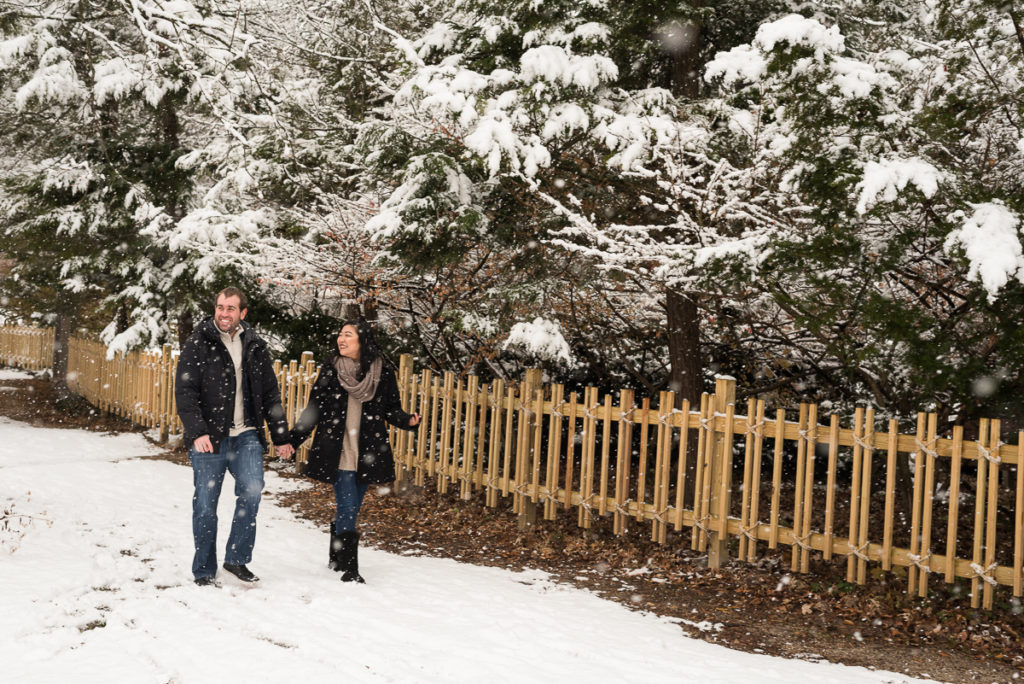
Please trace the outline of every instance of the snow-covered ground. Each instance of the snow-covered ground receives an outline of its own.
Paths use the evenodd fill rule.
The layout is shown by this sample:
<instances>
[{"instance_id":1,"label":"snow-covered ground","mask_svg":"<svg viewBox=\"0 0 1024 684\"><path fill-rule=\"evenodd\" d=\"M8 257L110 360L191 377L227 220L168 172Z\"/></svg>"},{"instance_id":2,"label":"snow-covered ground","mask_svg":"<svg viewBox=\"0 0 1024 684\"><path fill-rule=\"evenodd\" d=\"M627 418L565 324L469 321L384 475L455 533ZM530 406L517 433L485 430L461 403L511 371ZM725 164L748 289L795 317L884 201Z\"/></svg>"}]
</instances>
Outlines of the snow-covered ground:
<instances>
[{"instance_id":1,"label":"snow-covered ground","mask_svg":"<svg viewBox=\"0 0 1024 684\"><path fill-rule=\"evenodd\" d=\"M140 434L104 435L81 431L37 428L0 417L0 508L7 512L7 530L0 529L0 680L7 682L106 682L159 683L326 681L369 682L703 682L911 682L916 680L892 673L737 652L685 636L692 626L628 609L587 592L555 583L540 571L514 572L425 557L407 557L364 548L360 557L367 585L342 584L325 566L326 533L275 504L272 494L303 484L267 472L267 496L261 508L253 569L263 581L248 587L221 572L222 587L199 588L191 582L191 473L187 467L145 457L157 452ZM228 477L221 500L221 546L230 520L232 480ZM0 383L18 374L0 370Z\"/></svg>"}]
</instances>

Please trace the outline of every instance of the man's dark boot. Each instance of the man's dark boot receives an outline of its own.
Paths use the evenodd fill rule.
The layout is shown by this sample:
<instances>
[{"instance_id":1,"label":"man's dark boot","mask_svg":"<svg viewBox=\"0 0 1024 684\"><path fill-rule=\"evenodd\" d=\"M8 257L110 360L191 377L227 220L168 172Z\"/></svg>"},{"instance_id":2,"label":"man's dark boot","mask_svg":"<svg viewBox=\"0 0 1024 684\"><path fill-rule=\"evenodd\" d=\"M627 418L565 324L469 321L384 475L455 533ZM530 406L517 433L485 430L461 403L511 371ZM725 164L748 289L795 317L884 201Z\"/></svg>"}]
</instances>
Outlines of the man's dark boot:
<instances>
[{"instance_id":1,"label":"man's dark boot","mask_svg":"<svg viewBox=\"0 0 1024 684\"><path fill-rule=\"evenodd\" d=\"M236 565L232 564L224 563L223 568L230 573L236 576L240 580L247 583L259 582L259 578L250 571L245 564Z\"/></svg>"},{"instance_id":2,"label":"man's dark boot","mask_svg":"<svg viewBox=\"0 0 1024 684\"><path fill-rule=\"evenodd\" d=\"M360 575L358 569L358 544L360 536L358 532L352 531L344 531L339 534L341 545L339 552L339 559L343 573L341 579L344 582L350 582L365 583L365 581Z\"/></svg>"},{"instance_id":3,"label":"man's dark boot","mask_svg":"<svg viewBox=\"0 0 1024 684\"><path fill-rule=\"evenodd\" d=\"M329 559L328 568L334 571L342 571L342 564L340 554L342 545L341 537L336 533L336 525L334 521L330 525L330 538Z\"/></svg>"}]
</instances>

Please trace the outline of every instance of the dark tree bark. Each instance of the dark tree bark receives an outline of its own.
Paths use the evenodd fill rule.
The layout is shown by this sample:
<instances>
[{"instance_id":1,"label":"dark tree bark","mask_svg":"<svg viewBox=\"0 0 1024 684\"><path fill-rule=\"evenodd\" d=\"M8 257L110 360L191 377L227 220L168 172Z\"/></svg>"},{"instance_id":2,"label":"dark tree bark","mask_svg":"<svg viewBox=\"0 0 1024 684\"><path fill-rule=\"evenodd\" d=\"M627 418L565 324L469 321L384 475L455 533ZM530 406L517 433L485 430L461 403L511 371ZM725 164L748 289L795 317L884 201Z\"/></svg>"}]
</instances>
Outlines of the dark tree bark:
<instances>
[{"instance_id":1,"label":"dark tree bark","mask_svg":"<svg viewBox=\"0 0 1024 684\"><path fill-rule=\"evenodd\" d=\"M696 295L666 288L665 307L667 316L670 369L669 388L676 393L678 400L688 399L691 403L699 402L703 387L703 366L700 345L700 328ZM699 97L701 85L700 81L703 35L702 27L694 21L677 23L671 31L679 33L666 43L671 60L671 89L677 95L690 98Z\"/></svg>"},{"instance_id":2,"label":"dark tree bark","mask_svg":"<svg viewBox=\"0 0 1024 684\"><path fill-rule=\"evenodd\" d=\"M671 66L671 88L674 94L691 99L699 97L701 89L701 74L703 70L702 56L703 40L703 28L700 24L693 21L686 21L675 25L671 31L679 33L668 43L671 47L669 53L672 59Z\"/></svg>"},{"instance_id":3,"label":"dark tree bark","mask_svg":"<svg viewBox=\"0 0 1024 684\"><path fill-rule=\"evenodd\" d=\"M363 303L364 318L371 323L375 323L379 320L377 300L373 298L367 298Z\"/></svg>"},{"instance_id":4,"label":"dark tree bark","mask_svg":"<svg viewBox=\"0 0 1024 684\"><path fill-rule=\"evenodd\" d=\"M700 345L700 330L697 305L693 296L668 290L665 297L670 365L669 389L676 393L676 408L680 408L684 399L690 400L691 407L699 408L700 397L703 390L703 366ZM688 440L686 475L688 482L696 482L697 439ZM692 507L695 493L691 487L684 495L684 505Z\"/></svg>"},{"instance_id":5,"label":"dark tree bark","mask_svg":"<svg viewBox=\"0 0 1024 684\"><path fill-rule=\"evenodd\" d=\"M343 305L342 312L342 316L343 320L357 320L362 316L361 309L359 302L348 302Z\"/></svg>"},{"instance_id":6,"label":"dark tree bark","mask_svg":"<svg viewBox=\"0 0 1024 684\"><path fill-rule=\"evenodd\" d=\"M129 325L129 313L127 303L128 302L122 301L118 306L115 325L116 325L115 331L118 335L128 329Z\"/></svg>"},{"instance_id":7,"label":"dark tree bark","mask_svg":"<svg viewBox=\"0 0 1024 684\"><path fill-rule=\"evenodd\" d=\"M164 95L158 107L157 131L168 151L177 151L180 146L180 123L173 97L169 93ZM174 308L179 308L177 327L178 348L182 348L194 330L195 321L191 308L192 292L185 292L172 299ZM174 185L168 185L166 194L163 198L166 212L177 222L184 216L184 205L180 196L180 188Z\"/></svg>"},{"instance_id":8,"label":"dark tree bark","mask_svg":"<svg viewBox=\"0 0 1024 684\"><path fill-rule=\"evenodd\" d=\"M180 147L180 124L171 94L166 94L160 102L159 111L159 132L165 145L168 150L175 151ZM171 186L167 196L165 209L169 215L174 217L176 223L184 216L183 205L179 196L179 188Z\"/></svg>"},{"instance_id":9,"label":"dark tree bark","mask_svg":"<svg viewBox=\"0 0 1024 684\"><path fill-rule=\"evenodd\" d=\"M694 296L667 289L665 301L670 366L669 389L675 392L680 401L687 398L692 404L699 403L701 394L704 390L703 379L703 366L700 348L700 329L697 304Z\"/></svg>"},{"instance_id":10,"label":"dark tree bark","mask_svg":"<svg viewBox=\"0 0 1024 684\"><path fill-rule=\"evenodd\" d=\"M704 369L701 349L699 312L696 295L666 288L665 303L670 370L668 388L676 393L676 408L681 407L683 400L689 400L691 405L699 408L700 397L704 389ZM699 97L701 89L703 27L695 22L683 22L673 28L679 34L666 43L671 59L671 89L674 94L691 99ZM687 478L691 483L696 481L697 440L690 440L688 444L687 465ZM696 492L685 493L684 505L693 505Z\"/></svg>"},{"instance_id":11,"label":"dark tree bark","mask_svg":"<svg viewBox=\"0 0 1024 684\"><path fill-rule=\"evenodd\" d=\"M191 310L187 309L179 313L177 329L178 337L178 348L182 348L187 340L191 335L194 329L194 319Z\"/></svg>"},{"instance_id":12,"label":"dark tree bark","mask_svg":"<svg viewBox=\"0 0 1024 684\"><path fill-rule=\"evenodd\" d=\"M77 318L77 311L73 308L60 308L57 314L54 335L53 357L52 361L53 387L56 393L58 402L64 402L75 396L68 386L69 344L71 334L76 324Z\"/></svg>"}]
</instances>

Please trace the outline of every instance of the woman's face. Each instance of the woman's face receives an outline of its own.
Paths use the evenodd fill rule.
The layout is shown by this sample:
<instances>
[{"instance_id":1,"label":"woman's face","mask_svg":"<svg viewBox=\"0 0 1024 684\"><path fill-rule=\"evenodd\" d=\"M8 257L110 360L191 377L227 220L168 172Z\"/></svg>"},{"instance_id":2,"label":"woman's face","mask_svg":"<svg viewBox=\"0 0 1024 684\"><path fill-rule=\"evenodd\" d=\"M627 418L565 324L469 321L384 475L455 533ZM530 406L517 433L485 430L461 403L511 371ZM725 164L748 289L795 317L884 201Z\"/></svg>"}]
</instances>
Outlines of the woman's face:
<instances>
[{"instance_id":1,"label":"woman's face","mask_svg":"<svg viewBox=\"0 0 1024 684\"><path fill-rule=\"evenodd\" d=\"M352 325L345 325L342 329L337 339L338 350L340 355L358 361L360 357L360 346L356 327Z\"/></svg>"}]
</instances>

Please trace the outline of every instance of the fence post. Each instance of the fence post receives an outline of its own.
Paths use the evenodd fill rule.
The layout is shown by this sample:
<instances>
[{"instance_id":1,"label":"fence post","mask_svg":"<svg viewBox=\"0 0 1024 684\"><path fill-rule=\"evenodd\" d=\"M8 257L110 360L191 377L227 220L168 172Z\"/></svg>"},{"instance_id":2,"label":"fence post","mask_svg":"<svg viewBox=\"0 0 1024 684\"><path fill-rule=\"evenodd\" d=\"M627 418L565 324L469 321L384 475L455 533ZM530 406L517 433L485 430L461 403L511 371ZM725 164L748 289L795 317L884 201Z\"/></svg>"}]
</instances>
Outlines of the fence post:
<instances>
[{"instance_id":1,"label":"fence post","mask_svg":"<svg viewBox=\"0 0 1024 684\"><path fill-rule=\"evenodd\" d=\"M735 379L728 376L717 376L715 392L713 399L713 417L714 435L711 446L711 484L709 512L710 513L708 557L708 568L717 569L728 559L728 540L727 529L728 515L720 516L720 510L728 512L731 489L731 439L726 440L724 432L718 427L718 420L723 420L728 406L735 404Z\"/></svg>"},{"instance_id":2,"label":"fence post","mask_svg":"<svg viewBox=\"0 0 1024 684\"><path fill-rule=\"evenodd\" d=\"M166 444L169 438L170 398L173 392L173 379L170 374L171 362L171 345L165 343L162 347L161 352L158 377L159 381L158 390L159 440L160 444Z\"/></svg>"},{"instance_id":3,"label":"fence post","mask_svg":"<svg viewBox=\"0 0 1024 684\"><path fill-rule=\"evenodd\" d=\"M410 395L410 387L413 370L413 355L404 353L399 356L398 383L402 407L409 413L415 413L414 399ZM407 472L405 457L408 442L414 434L401 430L395 430L395 442L394 457L396 476L395 487L398 492L404 489Z\"/></svg>"},{"instance_id":4,"label":"fence post","mask_svg":"<svg viewBox=\"0 0 1024 684\"><path fill-rule=\"evenodd\" d=\"M542 377L542 369L531 368L526 370L523 388L523 393L520 399L527 408L525 415L527 422L526 429L519 432L525 440L522 450L518 449L525 459L525 463L517 464L516 472L517 478L517 489L527 482L532 471L532 459L539 458L539 454L534 452L534 430L541 429L542 417L535 414L532 409L535 392L541 389ZM517 527L520 532L531 528L535 525L537 517L537 506L535 501L524 493L520 493L521 508L517 521Z\"/></svg>"}]
</instances>

